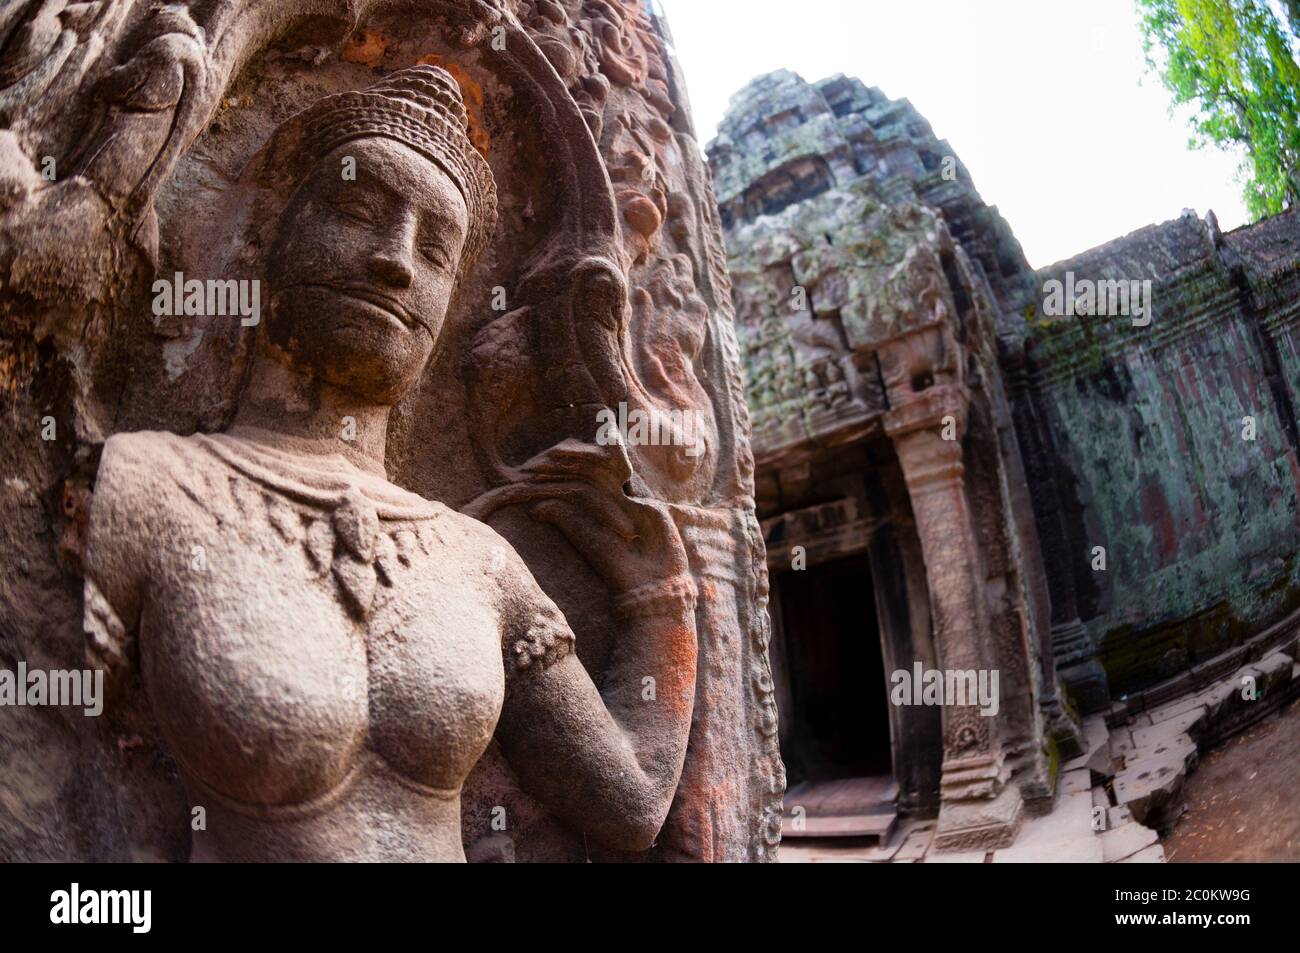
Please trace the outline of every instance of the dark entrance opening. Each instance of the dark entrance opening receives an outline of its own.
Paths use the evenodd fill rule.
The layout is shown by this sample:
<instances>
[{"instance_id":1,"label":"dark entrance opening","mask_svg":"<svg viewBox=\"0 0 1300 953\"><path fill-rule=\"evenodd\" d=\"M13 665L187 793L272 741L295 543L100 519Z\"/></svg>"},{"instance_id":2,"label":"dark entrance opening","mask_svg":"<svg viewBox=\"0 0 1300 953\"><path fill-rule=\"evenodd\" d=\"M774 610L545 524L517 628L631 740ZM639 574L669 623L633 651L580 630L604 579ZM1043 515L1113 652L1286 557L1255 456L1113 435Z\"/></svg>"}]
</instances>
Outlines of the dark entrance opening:
<instances>
[{"instance_id":1,"label":"dark entrance opening","mask_svg":"<svg viewBox=\"0 0 1300 953\"><path fill-rule=\"evenodd\" d=\"M890 720L880 634L868 557L861 553L782 574L779 581L790 713L781 748L789 773L784 829L786 837L832 837L882 845L888 843L896 826L898 787L892 773Z\"/></svg>"},{"instance_id":2,"label":"dark entrance opening","mask_svg":"<svg viewBox=\"0 0 1300 953\"><path fill-rule=\"evenodd\" d=\"M791 706L789 729L782 739L782 751L791 783L892 775L888 694L872 579L866 554L859 554L780 574L782 617Z\"/></svg>"}]
</instances>

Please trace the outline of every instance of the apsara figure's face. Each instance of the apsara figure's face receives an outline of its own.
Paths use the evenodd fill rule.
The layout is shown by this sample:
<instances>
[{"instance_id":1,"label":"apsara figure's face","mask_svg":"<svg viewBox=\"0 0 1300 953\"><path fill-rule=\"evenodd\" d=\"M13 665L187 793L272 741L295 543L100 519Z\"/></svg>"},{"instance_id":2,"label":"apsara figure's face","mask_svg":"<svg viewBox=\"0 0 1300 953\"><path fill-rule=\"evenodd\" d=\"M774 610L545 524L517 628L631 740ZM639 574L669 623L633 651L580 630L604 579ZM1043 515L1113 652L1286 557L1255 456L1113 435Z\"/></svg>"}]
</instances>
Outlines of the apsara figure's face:
<instances>
[{"instance_id":1,"label":"apsara figure's face","mask_svg":"<svg viewBox=\"0 0 1300 953\"><path fill-rule=\"evenodd\" d=\"M377 403L392 404L415 383L426 365L447 313L468 228L468 209L458 188L436 164L399 142L377 137L348 142L320 159L292 197L281 218L268 269L272 313L266 330L273 350L292 367Z\"/></svg>"}]
</instances>

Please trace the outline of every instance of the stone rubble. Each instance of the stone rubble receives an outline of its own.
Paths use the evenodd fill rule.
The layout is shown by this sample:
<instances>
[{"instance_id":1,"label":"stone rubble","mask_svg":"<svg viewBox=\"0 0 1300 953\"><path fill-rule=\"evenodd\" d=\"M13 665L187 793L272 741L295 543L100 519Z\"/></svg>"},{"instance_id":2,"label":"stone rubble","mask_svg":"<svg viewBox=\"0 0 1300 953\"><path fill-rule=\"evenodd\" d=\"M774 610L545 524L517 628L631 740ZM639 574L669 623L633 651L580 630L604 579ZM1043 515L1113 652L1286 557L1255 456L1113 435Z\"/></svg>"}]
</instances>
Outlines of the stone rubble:
<instances>
[{"instance_id":1,"label":"stone rubble","mask_svg":"<svg viewBox=\"0 0 1300 953\"><path fill-rule=\"evenodd\" d=\"M841 843L786 842L781 853L782 862L967 863L1065 862L1088 863L1165 863L1160 836L1185 810L1182 795L1185 779L1196 769L1201 751L1221 741L1220 724L1241 724L1239 716L1246 705L1262 706L1252 722L1300 694L1300 641L1293 633L1283 647L1199 692L1172 700L1107 728L1105 716L1095 715L1083 719L1087 752L1061 765L1052 812L1026 821L1012 846L994 851L943 852L933 849L934 821L904 820L896 837L886 846L862 851ZM1247 701L1242 692L1242 677L1254 675L1260 700ZM1098 808L1106 810L1101 831L1093 828Z\"/></svg>"}]
</instances>

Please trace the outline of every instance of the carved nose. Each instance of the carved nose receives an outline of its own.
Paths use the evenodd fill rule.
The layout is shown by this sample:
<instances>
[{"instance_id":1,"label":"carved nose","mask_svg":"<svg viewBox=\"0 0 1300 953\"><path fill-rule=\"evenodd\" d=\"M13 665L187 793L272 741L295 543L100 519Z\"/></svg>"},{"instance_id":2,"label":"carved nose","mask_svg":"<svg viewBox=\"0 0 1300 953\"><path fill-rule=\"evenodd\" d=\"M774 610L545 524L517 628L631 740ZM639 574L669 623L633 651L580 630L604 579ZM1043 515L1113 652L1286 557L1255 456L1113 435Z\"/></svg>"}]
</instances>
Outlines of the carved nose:
<instances>
[{"instance_id":1,"label":"carved nose","mask_svg":"<svg viewBox=\"0 0 1300 953\"><path fill-rule=\"evenodd\" d=\"M410 267L403 258L388 251L374 253L371 258L369 264L369 270L372 276L390 287L404 288L409 287L413 279L413 275Z\"/></svg>"}]
</instances>

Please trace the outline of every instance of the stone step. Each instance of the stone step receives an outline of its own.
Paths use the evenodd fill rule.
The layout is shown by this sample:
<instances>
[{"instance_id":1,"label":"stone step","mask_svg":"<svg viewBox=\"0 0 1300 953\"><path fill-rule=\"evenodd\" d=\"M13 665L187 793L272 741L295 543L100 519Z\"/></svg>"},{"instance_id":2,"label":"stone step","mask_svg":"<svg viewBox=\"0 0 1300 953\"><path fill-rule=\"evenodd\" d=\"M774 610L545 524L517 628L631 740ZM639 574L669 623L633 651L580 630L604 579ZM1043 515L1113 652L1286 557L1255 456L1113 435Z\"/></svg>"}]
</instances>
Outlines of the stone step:
<instances>
[{"instance_id":1,"label":"stone step","mask_svg":"<svg viewBox=\"0 0 1300 953\"><path fill-rule=\"evenodd\" d=\"M879 845L888 844L897 824L897 816L895 812L888 813L829 816L809 816L803 819L802 829L795 829L791 818L787 817L783 823L782 839L833 837L852 837L873 840Z\"/></svg>"},{"instance_id":2,"label":"stone step","mask_svg":"<svg viewBox=\"0 0 1300 953\"><path fill-rule=\"evenodd\" d=\"M1101 840L1094 832L1092 821L1092 792L1087 790L1074 793L1061 792L1052 813L1026 820L1015 842L1009 847L993 851L992 863L1043 863L1064 862L1101 863L1104 856Z\"/></svg>"}]
</instances>

